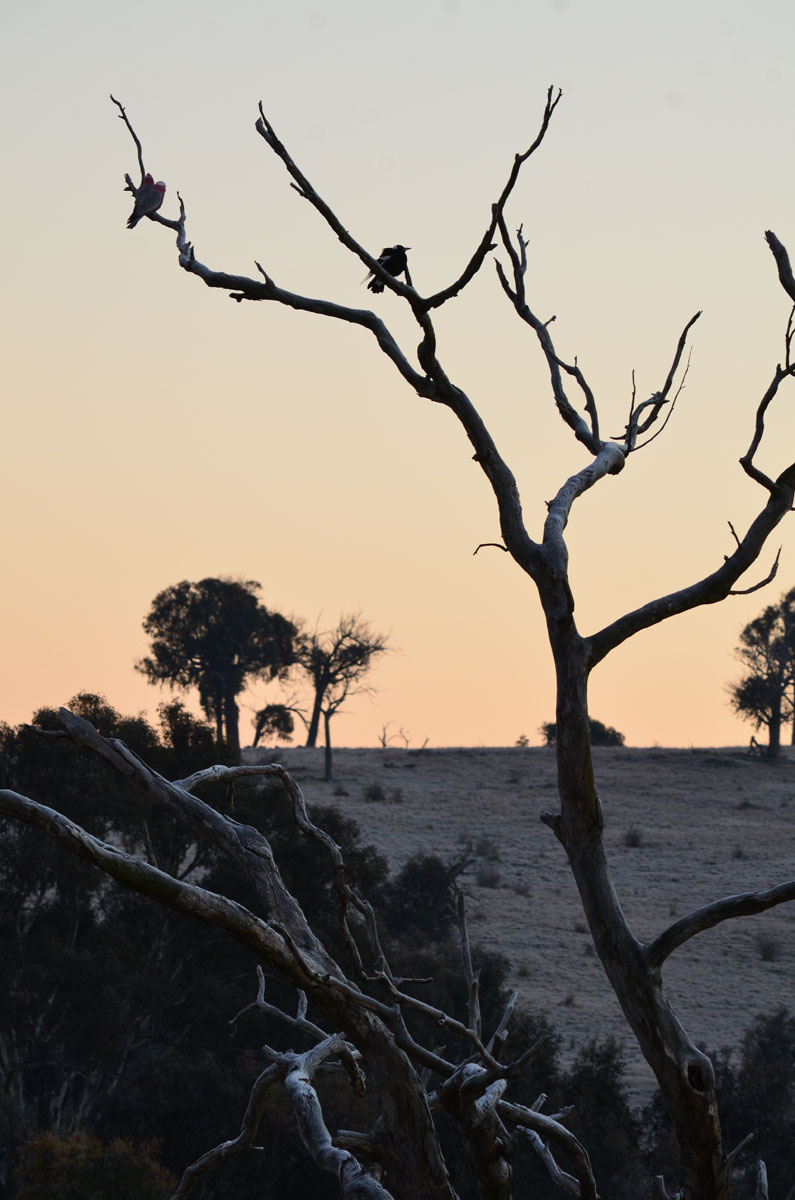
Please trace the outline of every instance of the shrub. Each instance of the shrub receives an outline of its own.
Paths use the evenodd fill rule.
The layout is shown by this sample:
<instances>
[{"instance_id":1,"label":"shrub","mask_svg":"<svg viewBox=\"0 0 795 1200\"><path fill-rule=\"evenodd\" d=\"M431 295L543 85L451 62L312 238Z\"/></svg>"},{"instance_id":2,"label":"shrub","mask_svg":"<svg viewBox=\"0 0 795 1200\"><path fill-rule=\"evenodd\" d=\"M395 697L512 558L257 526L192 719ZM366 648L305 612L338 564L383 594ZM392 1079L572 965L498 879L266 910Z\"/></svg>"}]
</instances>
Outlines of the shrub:
<instances>
[{"instance_id":1,"label":"shrub","mask_svg":"<svg viewBox=\"0 0 795 1200\"><path fill-rule=\"evenodd\" d=\"M476 877L477 885L482 888L496 888L500 881L501 876L499 868L492 862L481 862L477 868Z\"/></svg>"},{"instance_id":2,"label":"shrub","mask_svg":"<svg viewBox=\"0 0 795 1200\"><path fill-rule=\"evenodd\" d=\"M776 961L780 957L781 947L780 941L774 936L768 933L760 933L756 938L756 944L761 961L768 962Z\"/></svg>"},{"instance_id":3,"label":"shrub","mask_svg":"<svg viewBox=\"0 0 795 1200\"><path fill-rule=\"evenodd\" d=\"M598 720L589 717L590 739L592 746L625 746L625 736L614 728L607 726ZM547 722L540 725L539 732L547 745L555 745L557 736L557 724L552 722Z\"/></svg>"},{"instance_id":4,"label":"shrub","mask_svg":"<svg viewBox=\"0 0 795 1200\"><path fill-rule=\"evenodd\" d=\"M177 1180L157 1162L155 1143L139 1146L117 1138L106 1145L78 1131L67 1139L60 1139L51 1133L43 1133L25 1144L20 1151L20 1163L16 1173L19 1200L84 1200L88 1197L112 1197L116 1200L168 1200L176 1186Z\"/></svg>"},{"instance_id":5,"label":"shrub","mask_svg":"<svg viewBox=\"0 0 795 1200\"><path fill-rule=\"evenodd\" d=\"M455 920L454 887L454 873L438 856L431 854L416 854L405 863L396 877L380 890L378 902L388 929L393 935L419 933L439 938L447 936Z\"/></svg>"}]
</instances>

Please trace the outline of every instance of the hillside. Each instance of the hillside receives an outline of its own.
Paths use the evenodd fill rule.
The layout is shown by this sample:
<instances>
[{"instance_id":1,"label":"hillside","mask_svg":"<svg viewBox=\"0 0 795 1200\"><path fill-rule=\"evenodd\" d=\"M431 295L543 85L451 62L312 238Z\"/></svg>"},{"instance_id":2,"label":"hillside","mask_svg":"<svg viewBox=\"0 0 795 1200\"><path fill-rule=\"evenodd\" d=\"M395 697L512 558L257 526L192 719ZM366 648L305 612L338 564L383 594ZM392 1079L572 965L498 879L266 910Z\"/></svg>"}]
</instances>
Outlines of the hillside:
<instances>
[{"instance_id":1,"label":"hillside","mask_svg":"<svg viewBox=\"0 0 795 1200\"><path fill-rule=\"evenodd\" d=\"M247 759L277 757L299 780L309 804L334 804L359 823L364 839L377 845L395 869L419 850L451 859L469 838L484 851L480 866L466 876L472 940L501 950L511 962L511 981L523 1003L546 1012L570 1047L591 1038L613 1035L623 1041L633 1093L640 1101L653 1085L591 947L564 853L538 814L556 806L553 752L545 748L480 748L407 750L343 749L335 752L335 782L322 781L323 751L289 747L275 755L247 752ZM790 750L777 765L750 758L741 750L610 749L594 750L598 783L606 821L606 842L622 904L638 936L645 941L692 908L730 893L763 889L795 877L795 758ZM730 922L700 936L675 953L664 972L667 990L689 1033L709 1048L737 1043L753 1014L783 1005L792 1008L795 994L795 903L759 916ZM373 802L363 796L373 783L381 786L387 799Z\"/></svg>"}]
</instances>

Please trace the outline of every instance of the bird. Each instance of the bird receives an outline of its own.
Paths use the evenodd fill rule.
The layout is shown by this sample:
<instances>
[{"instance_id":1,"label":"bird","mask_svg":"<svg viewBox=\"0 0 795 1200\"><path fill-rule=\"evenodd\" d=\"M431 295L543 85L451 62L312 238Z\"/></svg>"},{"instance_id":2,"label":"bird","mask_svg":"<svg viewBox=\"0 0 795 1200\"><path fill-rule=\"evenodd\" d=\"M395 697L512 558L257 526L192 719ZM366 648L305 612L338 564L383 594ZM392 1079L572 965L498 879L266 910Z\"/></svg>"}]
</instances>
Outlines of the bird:
<instances>
[{"instance_id":1,"label":"bird","mask_svg":"<svg viewBox=\"0 0 795 1200\"><path fill-rule=\"evenodd\" d=\"M167 185L162 181L154 181L152 175L147 173L141 186L136 195L133 211L127 222L127 229L133 229L143 217L154 213L159 209L163 201Z\"/></svg>"},{"instance_id":2,"label":"bird","mask_svg":"<svg viewBox=\"0 0 795 1200\"><path fill-rule=\"evenodd\" d=\"M407 262L406 253L410 248L398 244L383 249L377 260L380 266L393 277L407 271ZM368 276L369 281L367 285L368 289L375 293L380 293L384 291L384 283L371 271Z\"/></svg>"}]
</instances>

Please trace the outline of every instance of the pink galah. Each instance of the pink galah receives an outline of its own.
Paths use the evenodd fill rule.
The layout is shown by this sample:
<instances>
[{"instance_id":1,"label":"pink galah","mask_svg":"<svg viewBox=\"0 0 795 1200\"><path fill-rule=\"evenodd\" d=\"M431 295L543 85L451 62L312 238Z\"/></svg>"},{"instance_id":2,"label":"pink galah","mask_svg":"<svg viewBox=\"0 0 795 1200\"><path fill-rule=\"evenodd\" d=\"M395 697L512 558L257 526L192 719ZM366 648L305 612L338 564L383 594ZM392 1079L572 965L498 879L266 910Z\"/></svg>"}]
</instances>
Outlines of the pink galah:
<instances>
[{"instance_id":1,"label":"pink galah","mask_svg":"<svg viewBox=\"0 0 795 1200\"><path fill-rule=\"evenodd\" d=\"M166 189L164 181L154 181L152 175L147 173L143 183L137 193L133 211L128 220L127 227L132 230L144 216L157 212L162 204Z\"/></svg>"}]
</instances>

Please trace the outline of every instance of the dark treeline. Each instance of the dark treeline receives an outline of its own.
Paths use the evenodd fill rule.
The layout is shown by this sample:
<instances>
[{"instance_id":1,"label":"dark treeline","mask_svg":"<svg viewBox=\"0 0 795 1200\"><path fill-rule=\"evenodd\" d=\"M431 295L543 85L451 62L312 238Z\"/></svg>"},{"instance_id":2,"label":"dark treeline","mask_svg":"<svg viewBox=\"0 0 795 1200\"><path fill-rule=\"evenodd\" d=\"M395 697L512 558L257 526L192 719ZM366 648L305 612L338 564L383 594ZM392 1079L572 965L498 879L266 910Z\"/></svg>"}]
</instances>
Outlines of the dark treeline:
<instances>
[{"instance_id":1,"label":"dark treeline","mask_svg":"<svg viewBox=\"0 0 795 1200\"><path fill-rule=\"evenodd\" d=\"M252 1004L257 992L256 961L227 937L123 892L99 872L60 851L40 832L9 822L0 830L0 874L4 899L0 921L4 952L0 959L0 1194L22 1200L80 1200L89 1195L156 1200L169 1196L184 1167L209 1148L237 1134L251 1084L263 1067L259 1046L305 1049L300 1033ZM110 842L145 855L149 861L250 905L254 902L217 852L195 842L97 760L60 735L54 711L43 708L30 726L0 728L0 786L16 789L56 808ZM588 1147L601 1194L624 1200L648 1194L651 1173L675 1172L675 1150L662 1105L655 1101L641 1113L630 1106L620 1046L597 1035L564 1067L560 1031L545 1016L525 1013L513 1024L507 1055L543 1038L516 1092L516 1100L529 1104L546 1092L545 1112L575 1106L566 1122ZM427 1002L464 1017L466 1001L453 895L467 863L445 864L432 855L413 858L393 877L377 850L362 844L356 824L330 808L313 810L313 818L342 845L351 883L374 902L396 973L432 981L413 985ZM795 1017L780 1012L755 1019L742 1046L715 1056L727 1138L732 1145L756 1131L743 1163L762 1155L767 1162L773 1196L789 1186L795 1130ZM298 835L279 785L260 782L202 792L218 809L259 827L269 838L283 875L336 957L346 962L327 860ZM292 1114L274 1092L261 1130L262 1150L250 1150L206 1176L194 1195L205 1200L254 1195L284 1199L336 1196L334 1181L317 1173L298 1140ZM139 717L123 717L98 696L80 695L69 706L109 736L119 737L169 778L182 778L216 760L213 730L176 703L161 706L158 730ZM477 948L484 1030L496 1026L506 1003L507 962L497 954ZM356 1099L344 1078L330 1072L319 1083L325 1108L342 1127L368 1127L367 1098ZM560 1196L531 1147L519 1144L514 1157L514 1195L520 1200ZM461 1200L476 1200L456 1139L443 1126L440 1135ZM266 976L265 1000L295 1012L296 998L276 977ZM407 1022L419 1026L426 1018L407 1013ZM739 1200L752 1193L739 1182Z\"/></svg>"}]
</instances>

